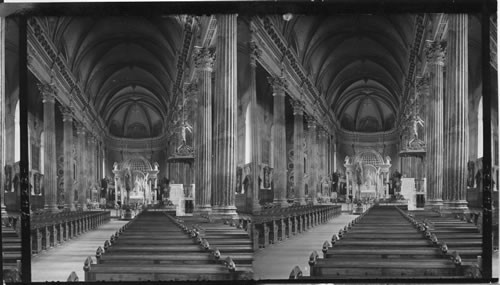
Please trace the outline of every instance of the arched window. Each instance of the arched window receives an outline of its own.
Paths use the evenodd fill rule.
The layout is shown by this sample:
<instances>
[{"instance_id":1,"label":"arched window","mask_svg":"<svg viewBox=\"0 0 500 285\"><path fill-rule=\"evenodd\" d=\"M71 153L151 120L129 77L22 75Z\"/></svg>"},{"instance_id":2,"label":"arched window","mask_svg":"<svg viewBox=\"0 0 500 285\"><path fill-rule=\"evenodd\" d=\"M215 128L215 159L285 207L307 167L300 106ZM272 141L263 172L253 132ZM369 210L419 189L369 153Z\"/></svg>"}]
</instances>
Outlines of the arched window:
<instances>
[{"instance_id":1,"label":"arched window","mask_svg":"<svg viewBox=\"0 0 500 285\"><path fill-rule=\"evenodd\" d=\"M43 174L44 172L44 133L42 130L41 134L40 143L40 153L39 151L40 157L40 164L39 169L40 167L40 173Z\"/></svg>"},{"instance_id":2,"label":"arched window","mask_svg":"<svg viewBox=\"0 0 500 285\"><path fill-rule=\"evenodd\" d=\"M478 105L478 113L477 111L478 117L478 127L477 132L478 130L477 137L477 158L479 158L483 157L483 115L482 98L481 98Z\"/></svg>"},{"instance_id":3,"label":"arched window","mask_svg":"<svg viewBox=\"0 0 500 285\"><path fill-rule=\"evenodd\" d=\"M251 103L250 102L247 106L246 110L245 123L245 156L244 163L250 163L251 161L251 135L251 125L250 118L251 120L250 112L251 108L250 110Z\"/></svg>"}]
</instances>

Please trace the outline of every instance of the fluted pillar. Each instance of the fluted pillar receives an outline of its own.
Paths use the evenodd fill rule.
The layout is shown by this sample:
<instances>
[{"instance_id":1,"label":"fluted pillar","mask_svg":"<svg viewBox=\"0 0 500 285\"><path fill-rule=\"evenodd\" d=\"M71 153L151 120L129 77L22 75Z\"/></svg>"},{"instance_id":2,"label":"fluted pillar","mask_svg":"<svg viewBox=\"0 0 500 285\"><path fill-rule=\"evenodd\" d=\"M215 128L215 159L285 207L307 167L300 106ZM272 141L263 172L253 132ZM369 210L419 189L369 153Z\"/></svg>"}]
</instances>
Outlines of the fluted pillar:
<instances>
[{"instance_id":1,"label":"fluted pillar","mask_svg":"<svg viewBox=\"0 0 500 285\"><path fill-rule=\"evenodd\" d=\"M73 142L73 119L71 109L64 107L60 107L63 118L63 132L64 130L63 138L64 160L64 175L63 179L64 183L65 200L65 208L71 211L75 211L74 199L73 182L73 160L72 156Z\"/></svg>"},{"instance_id":2,"label":"fluted pillar","mask_svg":"<svg viewBox=\"0 0 500 285\"><path fill-rule=\"evenodd\" d=\"M87 164L86 171L86 190L85 188L86 195L85 193L86 198L85 203L87 203L87 199L91 198L92 192L91 192L93 181L93 175L92 177L93 169L93 153L92 149L93 141L92 134L88 131L86 138L86 147L87 145L86 152L86 166Z\"/></svg>"},{"instance_id":3,"label":"fluted pillar","mask_svg":"<svg viewBox=\"0 0 500 285\"><path fill-rule=\"evenodd\" d=\"M325 146L326 144L326 135L327 135L326 131L323 127L319 127L318 130L318 173L322 179L318 181L319 185L318 189L321 193L321 196L324 196L326 190L324 188L323 190L323 185L326 178L326 157L327 159Z\"/></svg>"},{"instance_id":4,"label":"fluted pillar","mask_svg":"<svg viewBox=\"0 0 500 285\"><path fill-rule=\"evenodd\" d=\"M96 171L95 163L96 165L96 139L95 137L92 133L89 137L89 157L90 161L89 166L89 181L90 186L89 190L90 190L88 194L89 194L87 198L91 198L90 199L92 203L93 188L94 190L96 177L95 175Z\"/></svg>"},{"instance_id":5,"label":"fluted pillar","mask_svg":"<svg viewBox=\"0 0 500 285\"><path fill-rule=\"evenodd\" d=\"M212 189L214 189L213 194L212 215L220 217L233 217L237 216L235 204L236 178L237 124L237 29L237 14L216 15L217 23L216 69L215 91L214 102L215 122L214 135L215 151L214 155L215 163L214 172L212 175L214 182Z\"/></svg>"},{"instance_id":6,"label":"fluted pillar","mask_svg":"<svg viewBox=\"0 0 500 285\"><path fill-rule=\"evenodd\" d=\"M86 158L87 156L86 148L87 150L86 141L86 134L84 126L78 122L77 126L78 146L78 168L79 172L78 179L78 204L83 210L87 209L86 203L87 181L87 165L88 163Z\"/></svg>"},{"instance_id":7,"label":"fluted pillar","mask_svg":"<svg viewBox=\"0 0 500 285\"><path fill-rule=\"evenodd\" d=\"M468 210L466 196L467 165L469 148L468 127L468 14L450 14L448 22L448 43L445 104L444 109L444 160L443 195L443 212L448 213L464 212Z\"/></svg>"},{"instance_id":8,"label":"fluted pillar","mask_svg":"<svg viewBox=\"0 0 500 285\"><path fill-rule=\"evenodd\" d=\"M294 122L294 137L293 135L294 143L294 172L295 198L295 202L297 202L301 205L306 205L304 182L304 154L303 150L304 138L304 127L303 122L304 118L303 107L302 103L298 101L293 101L292 104L293 108Z\"/></svg>"},{"instance_id":9,"label":"fluted pillar","mask_svg":"<svg viewBox=\"0 0 500 285\"><path fill-rule=\"evenodd\" d=\"M260 185L259 180L261 157L260 119L257 103L256 84L256 67L257 65L256 60L260 55L261 51L254 41L251 41L249 45L250 49L250 84L249 88L250 98L250 131L251 135L250 154L251 159L250 176L250 184L248 188L249 190L247 194L247 205L251 206L252 212L255 213L261 210L259 196Z\"/></svg>"},{"instance_id":10,"label":"fluted pillar","mask_svg":"<svg viewBox=\"0 0 500 285\"><path fill-rule=\"evenodd\" d=\"M308 186L309 196L310 201L314 204L318 203L317 202L317 160L318 162L317 153L317 124L315 119L311 116L307 116L308 132L308 140L309 144L307 146L307 151L308 153L307 158L308 170L307 172L309 176Z\"/></svg>"},{"instance_id":11,"label":"fluted pillar","mask_svg":"<svg viewBox=\"0 0 500 285\"><path fill-rule=\"evenodd\" d=\"M269 81L273 89L273 131L272 135L274 144L273 157L274 162L273 179L273 190L274 198L273 203L277 204L283 207L287 207L288 205L286 197L286 156L286 136L285 113L285 96L286 82L283 77L276 76L274 77L269 77Z\"/></svg>"},{"instance_id":12,"label":"fluted pillar","mask_svg":"<svg viewBox=\"0 0 500 285\"><path fill-rule=\"evenodd\" d=\"M44 147L44 179L43 179L45 194L45 202L44 209L50 212L58 212L59 210L57 206L57 184L56 155L55 132L55 91L54 87L48 84L39 84L38 86L43 99L43 107Z\"/></svg>"},{"instance_id":13,"label":"fluted pillar","mask_svg":"<svg viewBox=\"0 0 500 285\"><path fill-rule=\"evenodd\" d=\"M1 204L0 209L2 218L7 216L6 208L4 200L4 192L5 178L4 167L6 163L6 136L4 135L6 132L5 123L6 113L5 102L6 98L5 71L5 47L5 32L6 30L5 17L0 17L0 46L3 48L0 48L0 134L2 134L0 137L0 194Z\"/></svg>"},{"instance_id":14,"label":"fluted pillar","mask_svg":"<svg viewBox=\"0 0 500 285\"><path fill-rule=\"evenodd\" d=\"M440 209L443 205L442 195L443 179L443 143L444 139L443 134L444 127L443 122L444 107L443 106L443 94L444 90L443 81L443 70L446 44L442 42L427 41L426 46L426 56L429 68L429 92L426 102L426 146L426 185L427 199L425 205L426 209ZM424 90L426 82L422 82Z\"/></svg>"},{"instance_id":15,"label":"fluted pillar","mask_svg":"<svg viewBox=\"0 0 500 285\"><path fill-rule=\"evenodd\" d=\"M211 211L211 201L212 189L211 185L212 175L212 101L212 75L214 56L213 51L206 48L200 48L195 55L195 65L198 70L199 84L197 111L197 119L195 135L195 167L196 203L194 212L197 214L207 213Z\"/></svg>"}]
</instances>

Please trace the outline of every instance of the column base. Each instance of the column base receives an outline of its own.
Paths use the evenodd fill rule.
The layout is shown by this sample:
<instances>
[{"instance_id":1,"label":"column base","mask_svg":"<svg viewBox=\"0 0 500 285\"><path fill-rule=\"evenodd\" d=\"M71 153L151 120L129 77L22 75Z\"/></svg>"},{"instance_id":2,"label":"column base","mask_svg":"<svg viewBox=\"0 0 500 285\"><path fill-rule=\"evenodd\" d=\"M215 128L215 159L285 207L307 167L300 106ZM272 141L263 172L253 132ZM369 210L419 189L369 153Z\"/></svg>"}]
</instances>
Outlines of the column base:
<instances>
[{"instance_id":1,"label":"column base","mask_svg":"<svg viewBox=\"0 0 500 285\"><path fill-rule=\"evenodd\" d=\"M212 212L212 208L211 205L199 205L201 206L196 205L194 210L193 215L200 216L210 214Z\"/></svg>"},{"instance_id":2,"label":"column base","mask_svg":"<svg viewBox=\"0 0 500 285\"><path fill-rule=\"evenodd\" d=\"M289 207L289 205L287 201L288 200L282 199L274 199L273 202L273 204L278 205L283 208Z\"/></svg>"},{"instance_id":3,"label":"column base","mask_svg":"<svg viewBox=\"0 0 500 285\"><path fill-rule=\"evenodd\" d=\"M444 201L443 204L442 208L440 209L440 213L444 215L450 215L467 213L469 212L468 203L466 200L458 200L454 201Z\"/></svg>"},{"instance_id":4,"label":"column base","mask_svg":"<svg viewBox=\"0 0 500 285\"><path fill-rule=\"evenodd\" d=\"M210 214L210 218L214 220L232 219L236 219L238 216L236 209L237 210L235 206L213 206Z\"/></svg>"},{"instance_id":5,"label":"column base","mask_svg":"<svg viewBox=\"0 0 500 285\"><path fill-rule=\"evenodd\" d=\"M440 210L443 206L443 200L441 199L436 199L434 200L429 200L425 202L425 204L424 209L427 210L433 211L437 210L440 211Z\"/></svg>"},{"instance_id":6,"label":"column base","mask_svg":"<svg viewBox=\"0 0 500 285\"><path fill-rule=\"evenodd\" d=\"M44 209L44 211L52 213L59 213L60 211L58 207L56 206L45 206Z\"/></svg>"},{"instance_id":7,"label":"column base","mask_svg":"<svg viewBox=\"0 0 500 285\"><path fill-rule=\"evenodd\" d=\"M305 197L300 197L302 198L297 198L296 197L295 202L301 205L306 205L307 203Z\"/></svg>"},{"instance_id":8,"label":"column base","mask_svg":"<svg viewBox=\"0 0 500 285\"><path fill-rule=\"evenodd\" d=\"M1 216L4 217L6 217L7 216L6 207L4 203L3 204L3 200L2 203L0 207ZM4 191L2 190L0 189L0 191Z\"/></svg>"}]
</instances>

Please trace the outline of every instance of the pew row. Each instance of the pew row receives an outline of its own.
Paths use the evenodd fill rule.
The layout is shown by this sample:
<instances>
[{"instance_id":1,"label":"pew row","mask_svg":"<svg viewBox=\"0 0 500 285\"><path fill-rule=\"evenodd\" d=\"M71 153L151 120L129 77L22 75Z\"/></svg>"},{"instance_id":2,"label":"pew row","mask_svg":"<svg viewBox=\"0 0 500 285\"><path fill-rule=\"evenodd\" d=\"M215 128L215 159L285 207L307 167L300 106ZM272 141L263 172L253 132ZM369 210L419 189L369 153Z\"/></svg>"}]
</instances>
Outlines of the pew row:
<instances>
[{"instance_id":1,"label":"pew row","mask_svg":"<svg viewBox=\"0 0 500 285\"><path fill-rule=\"evenodd\" d=\"M181 223L159 211L153 212L146 211L135 218L126 229L113 235L105 242L104 246L97 249L95 262L92 257L88 257L84 262L85 281L176 281L187 280L191 281L212 280L233 280L239 277L232 259L221 261L212 256L194 240L190 232L181 228Z\"/></svg>"},{"instance_id":2,"label":"pew row","mask_svg":"<svg viewBox=\"0 0 500 285\"><path fill-rule=\"evenodd\" d=\"M315 251L309 256L310 274L309 279L378 278L422 278L453 279L478 278L478 271L476 267L472 267L462 263L457 252L450 253L440 245L423 224L411 222L401 209L391 206L377 206L370 209L349 223L336 234L332 235L331 241L325 241L322 248L323 258ZM294 267L289 278L305 279L299 267Z\"/></svg>"}]
</instances>

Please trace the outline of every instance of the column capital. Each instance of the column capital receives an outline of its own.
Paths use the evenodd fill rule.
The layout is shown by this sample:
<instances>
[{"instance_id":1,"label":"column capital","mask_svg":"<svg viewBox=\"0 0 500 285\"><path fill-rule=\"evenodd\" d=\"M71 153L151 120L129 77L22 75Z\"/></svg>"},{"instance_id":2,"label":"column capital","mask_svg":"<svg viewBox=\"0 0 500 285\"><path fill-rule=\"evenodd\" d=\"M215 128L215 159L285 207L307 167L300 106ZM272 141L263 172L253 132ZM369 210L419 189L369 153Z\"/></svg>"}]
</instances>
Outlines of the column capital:
<instances>
[{"instance_id":1,"label":"column capital","mask_svg":"<svg viewBox=\"0 0 500 285\"><path fill-rule=\"evenodd\" d=\"M194 56L193 54L194 58L195 67L201 70L209 71L212 72L216 54L214 48L199 47L195 49Z\"/></svg>"},{"instance_id":2,"label":"column capital","mask_svg":"<svg viewBox=\"0 0 500 285\"><path fill-rule=\"evenodd\" d=\"M288 85L286 80L284 77L278 76L271 76L267 78L269 83L272 86L273 90L273 96L279 95L284 96Z\"/></svg>"},{"instance_id":3,"label":"column capital","mask_svg":"<svg viewBox=\"0 0 500 285\"><path fill-rule=\"evenodd\" d=\"M49 102L50 103L55 103L56 89L54 86L54 85L46 83L37 83L37 86L41 94L43 99L42 100L43 103Z\"/></svg>"},{"instance_id":4,"label":"column capital","mask_svg":"<svg viewBox=\"0 0 500 285\"><path fill-rule=\"evenodd\" d=\"M317 126L319 136L323 138L326 138L328 133L327 134L327 130L323 127L324 126L318 125L318 128Z\"/></svg>"},{"instance_id":5,"label":"column capital","mask_svg":"<svg viewBox=\"0 0 500 285\"><path fill-rule=\"evenodd\" d=\"M63 122L69 121L69 122L73 121L73 113L72 109L66 106L60 105L62 106L59 106L60 111L63 117Z\"/></svg>"},{"instance_id":6,"label":"column capital","mask_svg":"<svg viewBox=\"0 0 500 285\"><path fill-rule=\"evenodd\" d=\"M313 116L309 115L305 115L306 119L307 125L309 129L314 128L315 130L318 125L316 120Z\"/></svg>"},{"instance_id":7,"label":"column capital","mask_svg":"<svg viewBox=\"0 0 500 285\"><path fill-rule=\"evenodd\" d=\"M293 115L303 115L304 113L304 105L302 101L298 100L293 100L292 98L291 102L293 110Z\"/></svg>"},{"instance_id":8,"label":"column capital","mask_svg":"<svg viewBox=\"0 0 500 285\"><path fill-rule=\"evenodd\" d=\"M445 41L440 41L442 42L427 40L425 44L424 52L428 63L443 66L445 62L446 50L446 45L447 45Z\"/></svg>"},{"instance_id":9,"label":"column capital","mask_svg":"<svg viewBox=\"0 0 500 285\"><path fill-rule=\"evenodd\" d=\"M86 131L84 124L78 121L75 121L75 124L78 136L79 135L85 135Z\"/></svg>"},{"instance_id":10,"label":"column capital","mask_svg":"<svg viewBox=\"0 0 500 285\"><path fill-rule=\"evenodd\" d=\"M254 40L253 40L249 42L250 58L250 65L254 67L256 67L256 62L258 58L260 58L262 51L259 46L258 46Z\"/></svg>"}]
</instances>

